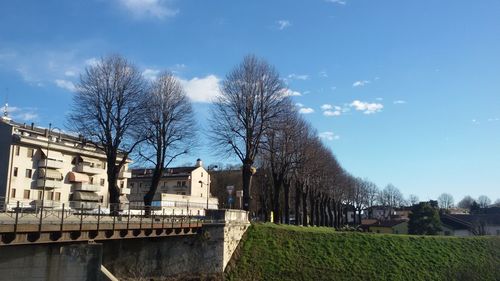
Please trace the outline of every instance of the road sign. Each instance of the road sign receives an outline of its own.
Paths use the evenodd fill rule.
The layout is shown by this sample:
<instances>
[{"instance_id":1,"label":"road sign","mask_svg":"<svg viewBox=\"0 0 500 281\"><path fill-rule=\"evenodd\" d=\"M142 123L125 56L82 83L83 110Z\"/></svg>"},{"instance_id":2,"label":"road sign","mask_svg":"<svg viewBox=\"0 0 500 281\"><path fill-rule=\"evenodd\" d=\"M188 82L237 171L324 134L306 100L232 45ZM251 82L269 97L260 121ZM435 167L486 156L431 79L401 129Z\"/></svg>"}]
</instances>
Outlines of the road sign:
<instances>
[{"instance_id":1,"label":"road sign","mask_svg":"<svg viewBox=\"0 0 500 281\"><path fill-rule=\"evenodd\" d=\"M231 195L232 194L234 190L234 186L230 185L232 186L227 186L226 188L229 195Z\"/></svg>"},{"instance_id":2,"label":"road sign","mask_svg":"<svg viewBox=\"0 0 500 281\"><path fill-rule=\"evenodd\" d=\"M236 197L240 197L239 198L243 197L243 191L242 190L238 190L237 192L236 190Z\"/></svg>"}]
</instances>

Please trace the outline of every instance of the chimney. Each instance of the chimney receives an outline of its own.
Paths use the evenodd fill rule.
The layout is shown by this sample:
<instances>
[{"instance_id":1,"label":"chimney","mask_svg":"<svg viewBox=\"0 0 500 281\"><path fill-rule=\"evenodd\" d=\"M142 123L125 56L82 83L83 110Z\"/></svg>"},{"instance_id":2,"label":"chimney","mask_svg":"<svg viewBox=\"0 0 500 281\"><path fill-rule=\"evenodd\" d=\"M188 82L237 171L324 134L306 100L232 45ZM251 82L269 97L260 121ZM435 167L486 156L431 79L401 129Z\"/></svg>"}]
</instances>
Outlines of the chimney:
<instances>
[{"instance_id":1,"label":"chimney","mask_svg":"<svg viewBox=\"0 0 500 281\"><path fill-rule=\"evenodd\" d=\"M34 130L34 123L32 121L31 126L31 130Z\"/></svg>"},{"instance_id":2,"label":"chimney","mask_svg":"<svg viewBox=\"0 0 500 281\"><path fill-rule=\"evenodd\" d=\"M201 167L203 163L201 159L199 157L196 161L196 163L195 167Z\"/></svg>"}]
</instances>

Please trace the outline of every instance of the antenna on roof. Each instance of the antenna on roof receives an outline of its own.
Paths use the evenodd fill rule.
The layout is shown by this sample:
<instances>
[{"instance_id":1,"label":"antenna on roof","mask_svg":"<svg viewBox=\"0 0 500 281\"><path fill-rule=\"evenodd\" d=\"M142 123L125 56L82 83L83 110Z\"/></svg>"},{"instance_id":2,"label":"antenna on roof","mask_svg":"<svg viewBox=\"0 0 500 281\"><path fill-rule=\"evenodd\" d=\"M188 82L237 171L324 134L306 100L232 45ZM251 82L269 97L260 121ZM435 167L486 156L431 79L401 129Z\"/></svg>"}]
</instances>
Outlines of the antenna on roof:
<instances>
[{"instance_id":1,"label":"antenna on roof","mask_svg":"<svg viewBox=\"0 0 500 281\"><path fill-rule=\"evenodd\" d=\"M11 121L11 118L9 117L8 102L8 88L6 88L5 105L4 103L3 112L2 120L5 121Z\"/></svg>"}]
</instances>

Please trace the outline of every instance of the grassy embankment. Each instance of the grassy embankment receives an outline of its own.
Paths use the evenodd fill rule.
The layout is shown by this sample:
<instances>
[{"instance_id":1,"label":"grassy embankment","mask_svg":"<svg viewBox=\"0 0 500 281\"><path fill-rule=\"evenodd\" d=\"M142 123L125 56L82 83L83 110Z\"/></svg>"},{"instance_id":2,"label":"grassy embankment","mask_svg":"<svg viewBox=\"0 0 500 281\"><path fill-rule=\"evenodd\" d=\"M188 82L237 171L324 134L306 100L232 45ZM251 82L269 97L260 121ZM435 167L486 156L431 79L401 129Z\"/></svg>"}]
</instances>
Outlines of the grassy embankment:
<instances>
[{"instance_id":1,"label":"grassy embankment","mask_svg":"<svg viewBox=\"0 0 500 281\"><path fill-rule=\"evenodd\" d=\"M500 239L496 237L477 237L467 238L424 236L392 235L336 232L329 228L322 228L286 226L278 226L271 224L254 224L248 231L239 252L237 260L227 269L226 280L500 280Z\"/></svg>"}]
</instances>

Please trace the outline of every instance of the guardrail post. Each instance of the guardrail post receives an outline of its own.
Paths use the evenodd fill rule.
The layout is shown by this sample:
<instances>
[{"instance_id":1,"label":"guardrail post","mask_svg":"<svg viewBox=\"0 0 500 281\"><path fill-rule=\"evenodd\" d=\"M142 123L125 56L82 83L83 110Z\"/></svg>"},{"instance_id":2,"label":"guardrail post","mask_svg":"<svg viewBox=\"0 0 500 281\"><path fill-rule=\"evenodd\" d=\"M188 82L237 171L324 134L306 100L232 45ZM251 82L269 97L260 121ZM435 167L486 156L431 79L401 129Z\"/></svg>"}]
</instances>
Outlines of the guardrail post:
<instances>
[{"instance_id":1,"label":"guardrail post","mask_svg":"<svg viewBox=\"0 0 500 281\"><path fill-rule=\"evenodd\" d=\"M79 229L80 227L80 232L82 231L83 219L83 203L81 204L80 213L80 225Z\"/></svg>"},{"instance_id":2,"label":"guardrail post","mask_svg":"<svg viewBox=\"0 0 500 281\"><path fill-rule=\"evenodd\" d=\"M129 207L127 219L127 232L129 228L130 215L132 214L130 214L131 206L130 208L130 204L129 202Z\"/></svg>"},{"instance_id":3,"label":"guardrail post","mask_svg":"<svg viewBox=\"0 0 500 281\"><path fill-rule=\"evenodd\" d=\"M162 208L162 229L164 229L164 225L165 215L165 209Z\"/></svg>"},{"instance_id":4,"label":"guardrail post","mask_svg":"<svg viewBox=\"0 0 500 281\"><path fill-rule=\"evenodd\" d=\"M60 229L61 234L63 231L64 217L65 207L65 203L63 203L62 206L61 218Z\"/></svg>"},{"instance_id":5,"label":"guardrail post","mask_svg":"<svg viewBox=\"0 0 500 281\"><path fill-rule=\"evenodd\" d=\"M151 222L151 229L153 229L154 219L154 210L151 210L150 208Z\"/></svg>"},{"instance_id":6,"label":"guardrail post","mask_svg":"<svg viewBox=\"0 0 500 281\"><path fill-rule=\"evenodd\" d=\"M101 209L101 205L98 206L97 222L97 236L100 228L100 223Z\"/></svg>"},{"instance_id":7,"label":"guardrail post","mask_svg":"<svg viewBox=\"0 0 500 281\"><path fill-rule=\"evenodd\" d=\"M140 220L140 228L138 229L142 229L142 223L143 213L143 209L141 209Z\"/></svg>"},{"instance_id":8,"label":"guardrail post","mask_svg":"<svg viewBox=\"0 0 500 281\"><path fill-rule=\"evenodd\" d=\"M16 209L15 219L14 230L14 234L15 236L17 232L18 220L20 206L20 202L18 201L17 200Z\"/></svg>"},{"instance_id":9,"label":"guardrail post","mask_svg":"<svg viewBox=\"0 0 500 281\"><path fill-rule=\"evenodd\" d=\"M176 210L172 209L172 213L171 224L172 225L171 228L175 227L174 226L175 211Z\"/></svg>"}]
</instances>

